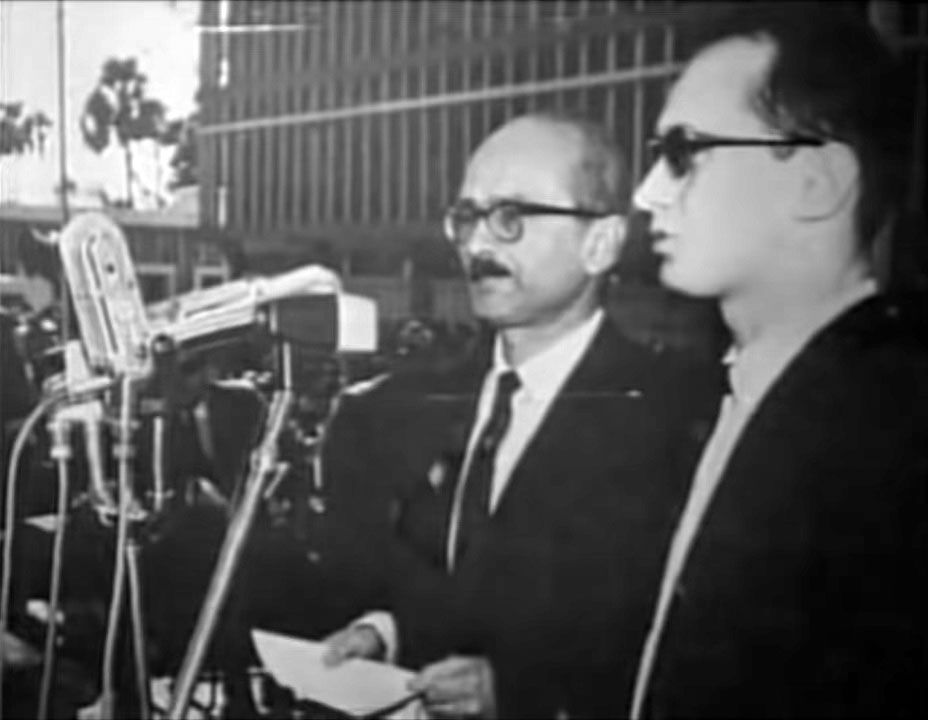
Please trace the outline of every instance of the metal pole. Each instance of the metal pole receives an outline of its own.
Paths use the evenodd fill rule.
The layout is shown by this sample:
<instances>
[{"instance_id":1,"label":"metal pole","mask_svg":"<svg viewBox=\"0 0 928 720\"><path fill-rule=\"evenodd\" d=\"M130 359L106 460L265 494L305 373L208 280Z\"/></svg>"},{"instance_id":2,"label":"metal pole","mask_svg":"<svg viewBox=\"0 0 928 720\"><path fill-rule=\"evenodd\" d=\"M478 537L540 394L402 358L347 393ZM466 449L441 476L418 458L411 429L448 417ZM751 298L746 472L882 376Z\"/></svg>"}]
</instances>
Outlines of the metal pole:
<instances>
[{"instance_id":1,"label":"metal pole","mask_svg":"<svg viewBox=\"0 0 928 720\"><path fill-rule=\"evenodd\" d=\"M149 686L149 674L147 660L147 648L143 610L140 564L140 549L137 538L134 534L138 532L138 528L132 528L129 532L133 534L129 539L126 548L126 555L125 559L128 577L130 608L137 688L139 705L139 720L149 720L151 716L151 702Z\"/></svg>"},{"instance_id":2,"label":"metal pole","mask_svg":"<svg viewBox=\"0 0 928 720\"><path fill-rule=\"evenodd\" d=\"M135 449L132 442L133 422L132 415L136 389L130 376L126 375L121 381L120 394L120 410L116 442L113 449L118 465L118 484L119 496L116 545L114 565L112 596L104 642L103 665L101 675L100 715L105 720L115 719L116 691L114 679L118 637L125 591L127 569L126 564L130 527L130 515L133 511L133 459Z\"/></svg>"},{"instance_id":3,"label":"metal pole","mask_svg":"<svg viewBox=\"0 0 928 720\"><path fill-rule=\"evenodd\" d=\"M64 0L58 0L56 17L57 45L58 108L59 120L58 126L59 144L59 173L61 194L62 225L66 225L70 218L70 212L67 189L67 153L65 67L65 5Z\"/></svg>"},{"instance_id":4,"label":"metal pole","mask_svg":"<svg viewBox=\"0 0 928 720\"><path fill-rule=\"evenodd\" d=\"M65 64L65 9L64 0L58 0L56 12L57 50L58 105L59 173L60 198L62 217L62 228L68 223L70 216L68 193L66 111ZM62 343L67 345L71 324L69 294L66 290L66 278L63 268L59 277L59 283Z\"/></svg>"},{"instance_id":5,"label":"metal pole","mask_svg":"<svg viewBox=\"0 0 928 720\"><path fill-rule=\"evenodd\" d=\"M261 444L253 457L252 467L248 477L241 505L230 523L211 582L176 681L174 694L168 716L172 720L183 720L230 588L243 553L253 521L259 508L266 479L274 475L277 465L277 442L285 426L294 397L291 389L286 389L275 392L266 423L266 428Z\"/></svg>"},{"instance_id":6,"label":"metal pole","mask_svg":"<svg viewBox=\"0 0 928 720\"><path fill-rule=\"evenodd\" d=\"M52 571L42 675L37 716L39 720L45 720L49 714L55 665L55 651L58 636L57 619L60 603L62 563L68 501L69 477L69 462L73 455L70 440L71 426L64 418L56 417L49 425L52 437L51 457L56 461L58 472L58 506L56 515L57 525L54 537Z\"/></svg>"},{"instance_id":7,"label":"metal pole","mask_svg":"<svg viewBox=\"0 0 928 720\"><path fill-rule=\"evenodd\" d=\"M422 94L418 97L408 97L326 109L210 124L202 126L198 131L201 136L238 132L245 132L292 125L314 125L369 115L400 113L411 111L425 112L429 109L445 106L460 105L525 96L537 95L576 90L671 76L680 70L682 63L672 63L647 66L637 69L614 69L580 76L558 77L509 85L486 85L486 81L478 87L469 90L443 93Z\"/></svg>"}]
</instances>

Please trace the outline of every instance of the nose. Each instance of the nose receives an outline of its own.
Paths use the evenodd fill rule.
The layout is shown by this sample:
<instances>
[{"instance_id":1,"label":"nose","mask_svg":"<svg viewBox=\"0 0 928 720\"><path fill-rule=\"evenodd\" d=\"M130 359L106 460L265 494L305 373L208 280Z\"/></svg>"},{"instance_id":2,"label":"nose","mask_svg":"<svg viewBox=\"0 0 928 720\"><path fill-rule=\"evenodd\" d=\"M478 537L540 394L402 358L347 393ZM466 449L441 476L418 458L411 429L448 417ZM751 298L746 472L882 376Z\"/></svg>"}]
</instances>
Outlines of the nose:
<instances>
[{"instance_id":1,"label":"nose","mask_svg":"<svg viewBox=\"0 0 928 720\"><path fill-rule=\"evenodd\" d=\"M489 226L489 222L487 217L481 217L477 221L469 238L461 243L460 247L464 253L473 257L495 247L496 241Z\"/></svg>"},{"instance_id":2,"label":"nose","mask_svg":"<svg viewBox=\"0 0 928 720\"><path fill-rule=\"evenodd\" d=\"M640 208L653 213L657 210L668 207L675 197L679 183L671 177L664 160L660 159L652 165L649 171L634 193L633 200L634 204Z\"/></svg>"}]
</instances>

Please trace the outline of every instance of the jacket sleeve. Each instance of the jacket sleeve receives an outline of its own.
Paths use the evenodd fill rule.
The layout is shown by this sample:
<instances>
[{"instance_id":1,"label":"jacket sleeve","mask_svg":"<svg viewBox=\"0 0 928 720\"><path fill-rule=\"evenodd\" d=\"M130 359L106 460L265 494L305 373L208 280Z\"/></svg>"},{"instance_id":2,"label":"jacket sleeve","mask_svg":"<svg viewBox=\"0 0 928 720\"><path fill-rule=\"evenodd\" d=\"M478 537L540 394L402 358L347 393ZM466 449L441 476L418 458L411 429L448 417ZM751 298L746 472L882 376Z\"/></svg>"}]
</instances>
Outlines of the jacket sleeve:
<instances>
[{"instance_id":1,"label":"jacket sleeve","mask_svg":"<svg viewBox=\"0 0 928 720\"><path fill-rule=\"evenodd\" d=\"M383 473L379 462L374 429L379 399L372 394L345 397L330 424L321 454L322 508L312 518L311 534L320 577L321 589L328 597L325 603L331 611L333 629L343 626L369 610L386 608L387 603L386 574L393 496L390 478Z\"/></svg>"}]
</instances>

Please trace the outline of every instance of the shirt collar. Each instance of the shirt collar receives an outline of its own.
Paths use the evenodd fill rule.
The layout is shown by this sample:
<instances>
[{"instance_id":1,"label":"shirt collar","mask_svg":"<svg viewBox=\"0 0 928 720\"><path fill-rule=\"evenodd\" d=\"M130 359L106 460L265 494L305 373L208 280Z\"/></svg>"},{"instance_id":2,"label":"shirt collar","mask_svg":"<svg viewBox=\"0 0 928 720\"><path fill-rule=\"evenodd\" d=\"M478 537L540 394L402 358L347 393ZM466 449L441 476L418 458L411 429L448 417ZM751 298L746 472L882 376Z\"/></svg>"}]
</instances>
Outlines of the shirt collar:
<instances>
[{"instance_id":1,"label":"shirt collar","mask_svg":"<svg viewBox=\"0 0 928 720\"><path fill-rule=\"evenodd\" d=\"M490 380L506 371L513 369L517 371L521 384L520 392L524 391L529 398L551 397L557 393L590 345L605 317L604 312L600 307L585 321L565 334L545 349L530 358L517 367L512 368L503 356L501 337L497 335L494 346L493 363Z\"/></svg>"},{"instance_id":2,"label":"shirt collar","mask_svg":"<svg viewBox=\"0 0 928 720\"><path fill-rule=\"evenodd\" d=\"M851 287L847 291L812 309L807 314L764 335L742 348L731 347L722 361L727 365L731 391L736 400L752 405L758 403L772 384L793 358L797 355L816 333L849 308L877 292L875 280L867 279Z\"/></svg>"}]
</instances>

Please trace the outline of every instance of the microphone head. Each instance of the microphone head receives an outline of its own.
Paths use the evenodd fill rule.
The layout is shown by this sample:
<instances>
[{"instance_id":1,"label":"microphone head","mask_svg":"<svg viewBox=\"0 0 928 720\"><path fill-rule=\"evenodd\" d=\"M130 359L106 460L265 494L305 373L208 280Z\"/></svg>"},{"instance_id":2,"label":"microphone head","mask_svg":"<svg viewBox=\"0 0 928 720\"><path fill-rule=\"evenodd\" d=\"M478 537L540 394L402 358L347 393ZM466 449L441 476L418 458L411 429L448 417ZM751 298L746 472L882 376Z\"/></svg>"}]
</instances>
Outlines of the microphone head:
<instances>
[{"instance_id":1,"label":"microphone head","mask_svg":"<svg viewBox=\"0 0 928 720\"><path fill-rule=\"evenodd\" d=\"M309 295L335 295L341 290L341 284L337 275L332 271L320 265L310 264L270 277L256 279L256 299L259 304L264 304L285 298Z\"/></svg>"},{"instance_id":2,"label":"microphone head","mask_svg":"<svg viewBox=\"0 0 928 720\"><path fill-rule=\"evenodd\" d=\"M92 368L116 374L144 376L150 373L151 363L147 348L150 332L138 283L125 238L118 225L101 213L89 212L77 216L61 231L59 248L87 358Z\"/></svg>"},{"instance_id":3,"label":"microphone head","mask_svg":"<svg viewBox=\"0 0 928 720\"><path fill-rule=\"evenodd\" d=\"M306 265L274 276L244 278L203 290L192 291L147 308L155 332L171 338L181 350L230 341L257 326L269 325L272 332L300 343L316 346L327 352L373 352L376 348L376 305L369 299L343 292L339 276L322 265Z\"/></svg>"}]
</instances>

